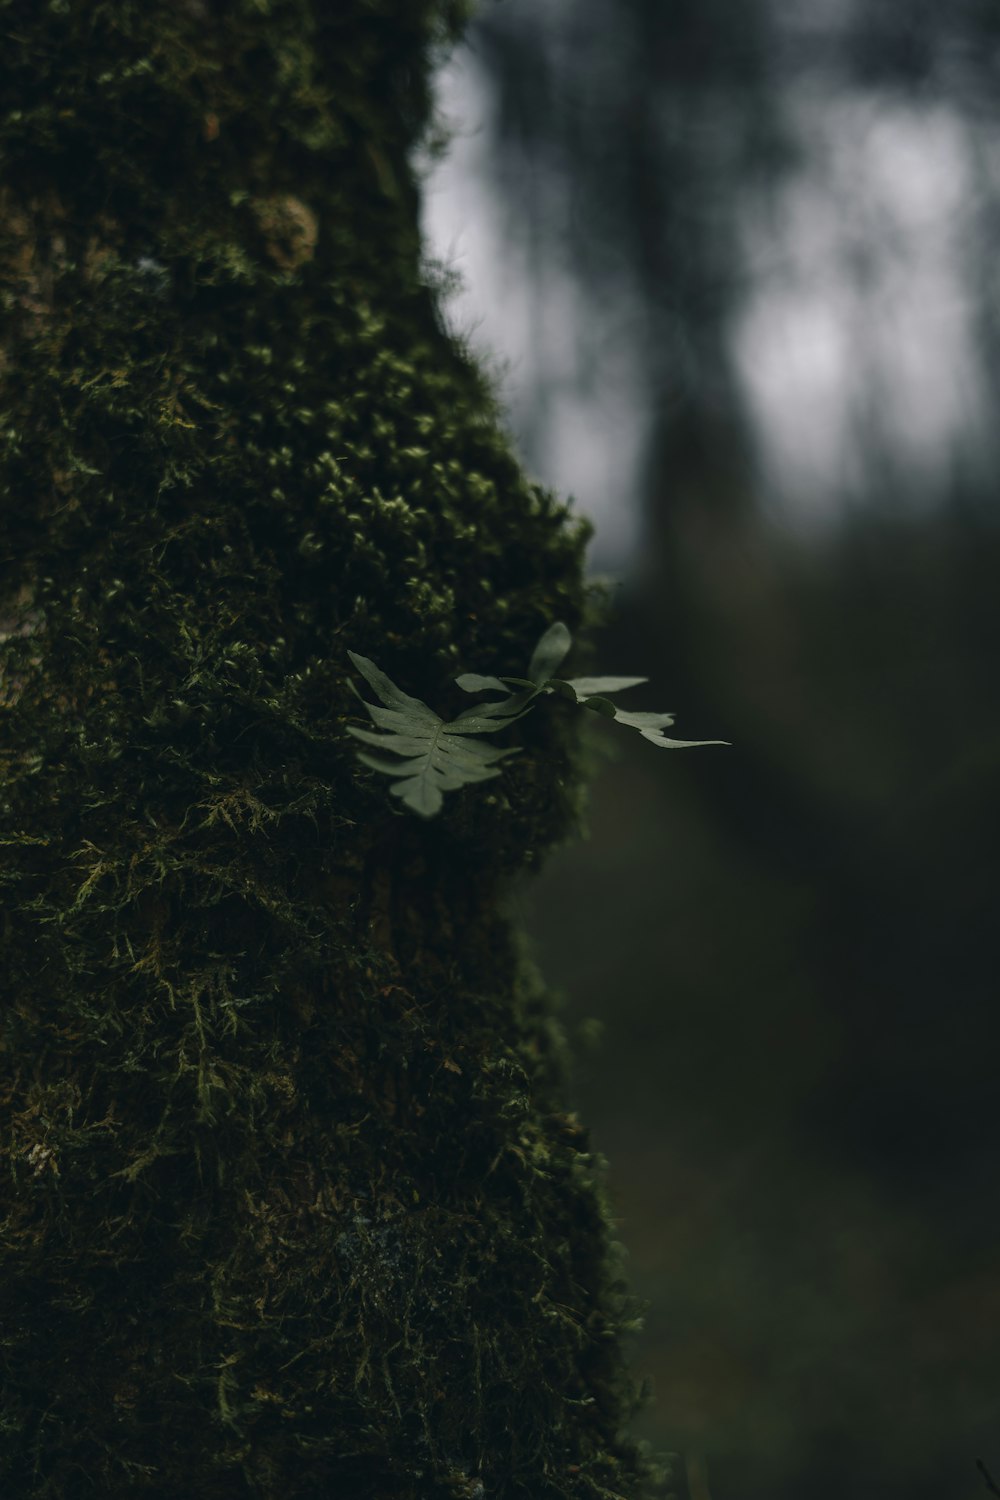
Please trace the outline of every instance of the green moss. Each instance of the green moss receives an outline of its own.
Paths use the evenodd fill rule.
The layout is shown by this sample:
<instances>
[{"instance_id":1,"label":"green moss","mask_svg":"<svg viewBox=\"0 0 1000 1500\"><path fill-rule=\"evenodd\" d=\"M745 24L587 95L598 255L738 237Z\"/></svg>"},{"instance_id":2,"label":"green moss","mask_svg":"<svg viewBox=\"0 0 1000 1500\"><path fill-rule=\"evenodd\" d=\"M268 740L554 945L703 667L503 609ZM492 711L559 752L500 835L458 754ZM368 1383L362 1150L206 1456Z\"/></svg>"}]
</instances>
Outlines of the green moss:
<instances>
[{"instance_id":1,"label":"green moss","mask_svg":"<svg viewBox=\"0 0 1000 1500\"><path fill-rule=\"evenodd\" d=\"M428 62L463 10L427 0L192 0L164 7L114 0L0 3L0 296L4 313L0 472L0 815L3 1173L0 1271L0 1490L30 1500L98 1494L221 1497L475 1497L575 1500L644 1493L654 1481L622 1431L634 1397L618 1343L632 1316L613 1254L597 1160L561 1102L562 1046L546 995L502 909L508 878L574 832L583 813L582 758L573 711L532 716L501 793L450 807L429 827L397 815L359 772L348 735L350 650L392 661L434 696L483 660L521 661L552 618L587 631L598 611L581 578L589 527L519 471L486 380L443 335L421 259L407 149L428 123Z\"/></svg>"}]
</instances>

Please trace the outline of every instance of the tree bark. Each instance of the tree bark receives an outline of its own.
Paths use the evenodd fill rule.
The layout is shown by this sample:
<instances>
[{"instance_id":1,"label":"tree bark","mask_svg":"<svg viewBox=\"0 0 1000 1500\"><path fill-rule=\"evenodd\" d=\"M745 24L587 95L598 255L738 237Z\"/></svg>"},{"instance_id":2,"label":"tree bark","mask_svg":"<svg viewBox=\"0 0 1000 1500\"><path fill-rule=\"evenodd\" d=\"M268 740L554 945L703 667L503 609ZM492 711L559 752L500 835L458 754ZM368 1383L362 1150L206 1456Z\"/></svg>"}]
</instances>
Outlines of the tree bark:
<instances>
[{"instance_id":1,"label":"tree bark","mask_svg":"<svg viewBox=\"0 0 1000 1500\"><path fill-rule=\"evenodd\" d=\"M506 910L508 882L576 829L583 804L583 767L572 710L555 701L517 725L502 778L452 795L433 821L400 812L383 779L360 767L346 722L367 722L350 690L350 648L447 713L459 671L518 672L553 619L587 631L600 611L581 574L589 528L519 471L484 377L443 332L421 256L410 148L427 124L433 49L457 33L461 8L448 0L48 0L0 2L0 616L0 881L2 888L0 1081L5 1149L0 1250L0 1492L24 1500L102 1496L584 1500L645 1494L657 1479L622 1432L635 1400L619 1341L630 1320L595 1153L563 1101L563 1044L550 999Z\"/></svg>"}]
</instances>

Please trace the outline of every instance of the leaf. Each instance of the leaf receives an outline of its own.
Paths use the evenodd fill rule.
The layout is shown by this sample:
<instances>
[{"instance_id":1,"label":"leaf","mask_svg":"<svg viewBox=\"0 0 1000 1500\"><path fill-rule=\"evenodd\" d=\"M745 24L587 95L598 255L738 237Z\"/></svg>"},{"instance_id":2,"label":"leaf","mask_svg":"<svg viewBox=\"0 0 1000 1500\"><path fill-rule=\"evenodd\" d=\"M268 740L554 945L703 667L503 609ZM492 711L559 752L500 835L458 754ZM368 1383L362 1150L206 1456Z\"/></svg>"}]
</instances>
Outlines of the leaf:
<instances>
[{"instance_id":1,"label":"leaf","mask_svg":"<svg viewBox=\"0 0 1000 1500\"><path fill-rule=\"evenodd\" d=\"M606 717L616 718L618 714L617 708L609 699L599 696L582 697L577 700L582 707Z\"/></svg>"},{"instance_id":2,"label":"leaf","mask_svg":"<svg viewBox=\"0 0 1000 1500\"><path fill-rule=\"evenodd\" d=\"M661 748L687 748L710 745L729 745L727 741L715 739L690 741L668 738L661 733L664 727L673 724L676 715L667 712L663 713L622 710L604 697L581 697L579 701L582 706L613 718L618 722L638 730L641 736Z\"/></svg>"},{"instance_id":3,"label":"leaf","mask_svg":"<svg viewBox=\"0 0 1000 1500\"><path fill-rule=\"evenodd\" d=\"M472 692L495 689L502 691L506 691L505 685L499 678L472 673L466 673L454 679L458 686L467 692Z\"/></svg>"},{"instance_id":4,"label":"leaf","mask_svg":"<svg viewBox=\"0 0 1000 1500\"><path fill-rule=\"evenodd\" d=\"M504 699L490 703L480 703L464 710L457 716L463 720L468 716L478 714L490 716L512 716L518 714L521 709L545 689L528 679L514 678L500 678L469 673L453 679L465 692L475 692L487 690L498 690L507 695ZM508 684L513 684L525 690L518 694L510 694Z\"/></svg>"},{"instance_id":5,"label":"leaf","mask_svg":"<svg viewBox=\"0 0 1000 1500\"><path fill-rule=\"evenodd\" d=\"M540 694L538 689L531 685L528 690L518 694L509 695L503 700L492 702L475 704L463 710L457 717L457 721L463 721L474 716L499 717L519 717L521 709Z\"/></svg>"},{"instance_id":6,"label":"leaf","mask_svg":"<svg viewBox=\"0 0 1000 1500\"><path fill-rule=\"evenodd\" d=\"M580 698L621 691L648 681L647 677L594 677L570 679L568 681Z\"/></svg>"},{"instance_id":7,"label":"leaf","mask_svg":"<svg viewBox=\"0 0 1000 1500\"><path fill-rule=\"evenodd\" d=\"M563 622L556 622L543 635L536 646L528 668L528 676L533 683L540 684L546 682L552 675L569 650L572 643L571 633Z\"/></svg>"},{"instance_id":8,"label":"leaf","mask_svg":"<svg viewBox=\"0 0 1000 1500\"><path fill-rule=\"evenodd\" d=\"M696 740L692 741L668 738L655 729L641 729L640 734L655 745L662 748L678 749L712 745L730 745L730 742L719 739Z\"/></svg>"},{"instance_id":9,"label":"leaf","mask_svg":"<svg viewBox=\"0 0 1000 1500\"><path fill-rule=\"evenodd\" d=\"M672 713L666 713L625 711L616 708L616 718L627 725L641 730L650 729L658 729L673 724L676 716Z\"/></svg>"},{"instance_id":10,"label":"leaf","mask_svg":"<svg viewBox=\"0 0 1000 1500\"><path fill-rule=\"evenodd\" d=\"M506 676L500 680L502 685L514 684L526 689L531 689L539 692L545 685L545 683L538 684L531 679L513 676Z\"/></svg>"},{"instance_id":11,"label":"leaf","mask_svg":"<svg viewBox=\"0 0 1000 1500\"><path fill-rule=\"evenodd\" d=\"M436 719L437 715L423 702L404 693L368 659L348 650L351 660L374 689L381 702L386 706L410 710L416 715L429 719Z\"/></svg>"},{"instance_id":12,"label":"leaf","mask_svg":"<svg viewBox=\"0 0 1000 1500\"><path fill-rule=\"evenodd\" d=\"M566 684L573 689L581 705L638 730L642 737L661 748L690 748L711 745L730 745L727 741L717 739L689 741L670 738L662 734L663 728L674 723L674 713L663 713L621 710L604 695L649 681L644 677L602 677L571 679Z\"/></svg>"},{"instance_id":13,"label":"leaf","mask_svg":"<svg viewBox=\"0 0 1000 1500\"><path fill-rule=\"evenodd\" d=\"M553 693L573 703L580 702L574 690L567 681L555 678L550 678L543 684L543 690L547 693Z\"/></svg>"},{"instance_id":14,"label":"leaf","mask_svg":"<svg viewBox=\"0 0 1000 1500\"><path fill-rule=\"evenodd\" d=\"M354 726L345 726L354 737L405 758L398 761L386 760L358 750L358 759L367 766L396 778L389 790L420 816L433 817L442 807L443 792L498 776L497 763L521 748L497 749L483 744L470 736L498 731L522 716L521 712L497 714L496 709L504 705L476 705L448 724L423 702L404 693L367 658L351 651L347 653L385 706L378 707L361 698L374 723L386 732L381 734Z\"/></svg>"}]
</instances>

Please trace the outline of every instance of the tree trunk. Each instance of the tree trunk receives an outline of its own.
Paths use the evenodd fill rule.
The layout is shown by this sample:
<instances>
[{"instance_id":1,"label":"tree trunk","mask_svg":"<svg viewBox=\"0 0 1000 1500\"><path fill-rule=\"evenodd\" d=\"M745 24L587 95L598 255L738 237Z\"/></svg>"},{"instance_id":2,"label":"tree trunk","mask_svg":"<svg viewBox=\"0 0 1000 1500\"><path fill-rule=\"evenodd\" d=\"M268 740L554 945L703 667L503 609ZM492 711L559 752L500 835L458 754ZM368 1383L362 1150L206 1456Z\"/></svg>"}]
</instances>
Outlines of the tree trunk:
<instances>
[{"instance_id":1,"label":"tree trunk","mask_svg":"<svg viewBox=\"0 0 1000 1500\"><path fill-rule=\"evenodd\" d=\"M635 1396L619 1350L629 1320L596 1159L562 1097L562 1042L548 996L506 911L509 879L575 830L582 805L583 766L572 709L555 700L510 731L521 750L488 785L450 794L436 819L414 817L358 759L346 722L364 723L347 650L369 656L406 690L449 712L460 671L521 673L538 635L556 618L586 630L599 616L581 575L589 528L519 472L484 378L442 332L422 266L409 148L427 124L429 62L461 20L455 0L0 0L0 615L0 719L4 1162L0 1254L0 1493L21 1500L159 1495L176 1500L479 1497L593 1500L646 1493L656 1476L622 1433Z\"/></svg>"}]
</instances>

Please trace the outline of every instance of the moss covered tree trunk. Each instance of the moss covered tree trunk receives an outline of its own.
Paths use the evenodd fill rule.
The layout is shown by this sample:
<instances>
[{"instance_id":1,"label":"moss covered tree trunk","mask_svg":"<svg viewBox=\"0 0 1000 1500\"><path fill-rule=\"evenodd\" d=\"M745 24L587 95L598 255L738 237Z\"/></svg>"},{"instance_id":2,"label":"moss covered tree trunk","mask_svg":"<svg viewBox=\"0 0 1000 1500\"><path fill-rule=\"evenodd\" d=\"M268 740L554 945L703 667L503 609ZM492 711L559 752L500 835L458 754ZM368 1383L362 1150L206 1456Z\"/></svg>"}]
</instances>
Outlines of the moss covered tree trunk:
<instances>
[{"instance_id":1,"label":"moss covered tree trunk","mask_svg":"<svg viewBox=\"0 0 1000 1500\"><path fill-rule=\"evenodd\" d=\"M444 0L0 0L0 615L0 837L3 1154L0 1256L0 1493L13 1500L156 1495L178 1500L477 1497L592 1500L645 1493L644 1465L621 1434L633 1397L618 1345L627 1316L594 1158L561 1096L559 1036L545 991L504 911L509 878L574 831L582 773L574 712L558 701L516 725L502 778L450 795L438 818L414 817L358 759L346 723L366 724L347 650L371 657L404 688L448 712L460 671L519 672L548 623L587 627L597 615L581 574L588 529L519 472L483 379L441 331L422 272L409 147L427 122L429 58L461 19Z\"/></svg>"}]
</instances>

